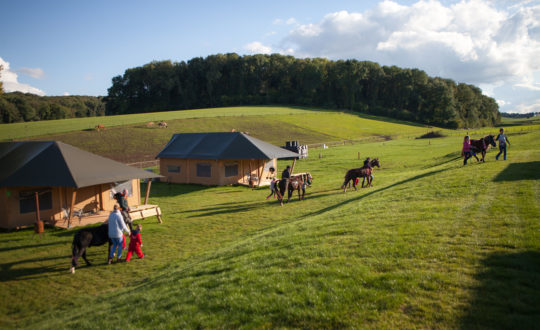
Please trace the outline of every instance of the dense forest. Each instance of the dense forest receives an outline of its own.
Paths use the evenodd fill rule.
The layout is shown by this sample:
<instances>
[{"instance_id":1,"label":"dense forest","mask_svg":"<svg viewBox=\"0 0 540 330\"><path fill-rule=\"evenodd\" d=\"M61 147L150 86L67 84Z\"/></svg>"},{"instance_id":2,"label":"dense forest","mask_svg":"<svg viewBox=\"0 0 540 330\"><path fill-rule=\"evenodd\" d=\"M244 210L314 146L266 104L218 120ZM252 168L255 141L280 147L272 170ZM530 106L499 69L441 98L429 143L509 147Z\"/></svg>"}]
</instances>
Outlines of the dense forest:
<instances>
[{"instance_id":1,"label":"dense forest","mask_svg":"<svg viewBox=\"0 0 540 330\"><path fill-rule=\"evenodd\" d=\"M0 119L2 123L9 123L25 121L32 121L84 117L105 115L105 105L103 101L103 97L83 96L39 96L35 94L16 92L0 94Z\"/></svg>"},{"instance_id":2,"label":"dense forest","mask_svg":"<svg viewBox=\"0 0 540 330\"><path fill-rule=\"evenodd\" d=\"M322 58L302 59L277 54L267 55L239 56L233 53L194 58L187 62L174 62L168 61L152 62L140 67L127 69L123 75L114 77L107 97L71 96L41 97L36 95L19 93L2 93L0 87L0 118L4 123L92 116L150 112L172 110L243 105L294 105L347 110L390 117L450 128L490 126L498 124L501 117L494 99L483 95L478 87L428 75L423 70L383 66L373 62L352 60L342 60L334 61Z\"/></svg>"},{"instance_id":3,"label":"dense forest","mask_svg":"<svg viewBox=\"0 0 540 330\"><path fill-rule=\"evenodd\" d=\"M474 86L436 77L430 77L422 70L383 66L368 61L346 60L333 61L321 58L301 59L276 54L266 55L240 56L234 53L213 55L205 58L194 58L187 62L159 61L126 70L123 76L114 77L106 99L106 114L119 114L240 105L261 105L266 104L295 105L341 109L391 117L451 128L489 126L497 124L501 119L495 99L483 95L480 89Z\"/></svg>"}]
</instances>

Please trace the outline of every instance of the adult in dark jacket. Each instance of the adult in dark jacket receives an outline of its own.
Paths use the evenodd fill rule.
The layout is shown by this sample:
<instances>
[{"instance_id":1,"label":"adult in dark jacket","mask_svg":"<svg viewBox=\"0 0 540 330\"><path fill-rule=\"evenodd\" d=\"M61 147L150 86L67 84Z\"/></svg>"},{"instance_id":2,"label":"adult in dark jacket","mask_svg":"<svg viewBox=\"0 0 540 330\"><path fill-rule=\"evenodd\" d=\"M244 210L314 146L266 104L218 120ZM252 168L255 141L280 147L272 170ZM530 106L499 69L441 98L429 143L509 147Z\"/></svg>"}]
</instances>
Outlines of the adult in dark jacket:
<instances>
[{"instance_id":1,"label":"adult in dark jacket","mask_svg":"<svg viewBox=\"0 0 540 330\"><path fill-rule=\"evenodd\" d=\"M288 164L285 169L282 173L282 179L290 179L291 174L290 171L291 168Z\"/></svg>"}]
</instances>

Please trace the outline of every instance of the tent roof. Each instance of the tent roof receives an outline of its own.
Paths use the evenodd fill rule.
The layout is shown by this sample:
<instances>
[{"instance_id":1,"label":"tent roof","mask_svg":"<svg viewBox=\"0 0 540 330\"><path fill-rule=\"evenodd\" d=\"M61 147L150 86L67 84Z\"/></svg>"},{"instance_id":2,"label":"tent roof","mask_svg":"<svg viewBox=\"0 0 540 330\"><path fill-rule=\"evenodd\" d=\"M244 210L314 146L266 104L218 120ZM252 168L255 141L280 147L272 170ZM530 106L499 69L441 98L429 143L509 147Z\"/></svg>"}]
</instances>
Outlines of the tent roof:
<instances>
[{"instance_id":1,"label":"tent roof","mask_svg":"<svg viewBox=\"0 0 540 330\"><path fill-rule=\"evenodd\" d=\"M239 132L216 132L214 133L190 133L174 134L170 141L156 157L157 158L203 159L211 159L215 160L224 159L268 159L294 157L300 157L297 153L278 147L243 133Z\"/></svg>"},{"instance_id":2,"label":"tent roof","mask_svg":"<svg viewBox=\"0 0 540 330\"><path fill-rule=\"evenodd\" d=\"M153 173L132 167L82 150L67 144L55 141L25 141L21 142L0 142L0 186L49 186L72 187L78 188L106 183L119 182L139 178L153 178L161 176Z\"/></svg>"}]
</instances>

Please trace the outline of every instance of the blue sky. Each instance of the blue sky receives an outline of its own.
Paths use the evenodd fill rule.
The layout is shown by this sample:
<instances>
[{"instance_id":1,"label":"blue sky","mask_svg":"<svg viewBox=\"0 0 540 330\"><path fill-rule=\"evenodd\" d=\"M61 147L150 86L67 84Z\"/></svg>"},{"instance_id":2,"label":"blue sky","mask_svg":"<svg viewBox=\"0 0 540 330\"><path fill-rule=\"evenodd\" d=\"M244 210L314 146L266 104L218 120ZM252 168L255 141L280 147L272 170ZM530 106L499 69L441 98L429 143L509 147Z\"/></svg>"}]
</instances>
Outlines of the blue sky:
<instances>
[{"instance_id":1,"label":"blue sky","mask_svg":"<svg viewBox=\"0 0 540 330\"><path fill-rule=\"evenodd\" d=\"M333 1L158 1L4 1L0 2L2 10L0 48L0 63L5 67L1 77L6 91L18 90L43 95L106 95L112 78L130 68L143 65L154 60L187 61L194 57L233 52L243 55L259 53L279 53L302 57L326 57L333 60L353 58L403 67L418 67L430 74L480 86L484 92L498 101L502 111L513 112L540 111L540 1L522 0L470 0L448 1L439 0Z\"/></svg>"}]
</instances>

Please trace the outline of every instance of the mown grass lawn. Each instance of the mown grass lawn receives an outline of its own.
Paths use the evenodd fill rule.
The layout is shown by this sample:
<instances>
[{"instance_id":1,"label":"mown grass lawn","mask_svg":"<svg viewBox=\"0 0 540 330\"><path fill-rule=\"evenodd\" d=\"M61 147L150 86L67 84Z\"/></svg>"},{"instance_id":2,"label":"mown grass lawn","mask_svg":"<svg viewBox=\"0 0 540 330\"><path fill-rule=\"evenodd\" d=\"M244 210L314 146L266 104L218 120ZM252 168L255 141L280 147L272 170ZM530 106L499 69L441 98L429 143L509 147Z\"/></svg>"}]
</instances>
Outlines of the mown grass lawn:
<instances>
[{"instance_id":1,"label":"mown grass lawn","mask_svg":"<svg viewBox=\"0 0 540 330\"><path fill-rule=\"evenodd\" d=\"M39 237L29 230L0 234L0 327L35 328L134 328L267 327L488 328L536 328L540 320L540 150L540 130L510 135L509 161L494 161L495 150L490 151L484 164L476 163L463 167L459 153L463 136L426 140L408 138L312 150L310 159L297 161L296 172L310 171L315 179L304 202L296 198L282 208L275 200L266 201L267 189L250 190L244 187L208 187L157 183L152 186L151 202L159 204L164 212L164 224L159 224L153 218L142 221L145 259L106 266L106 247L91 248L88 257L97 264L92 267L80 267L74 275L68 273L73 231L48 229L46 235ZM374 187L345 193L339 190L346 169L359 166L358 154L381 157L382 169L375 171Z\"/></svg>"}]
</instances>

